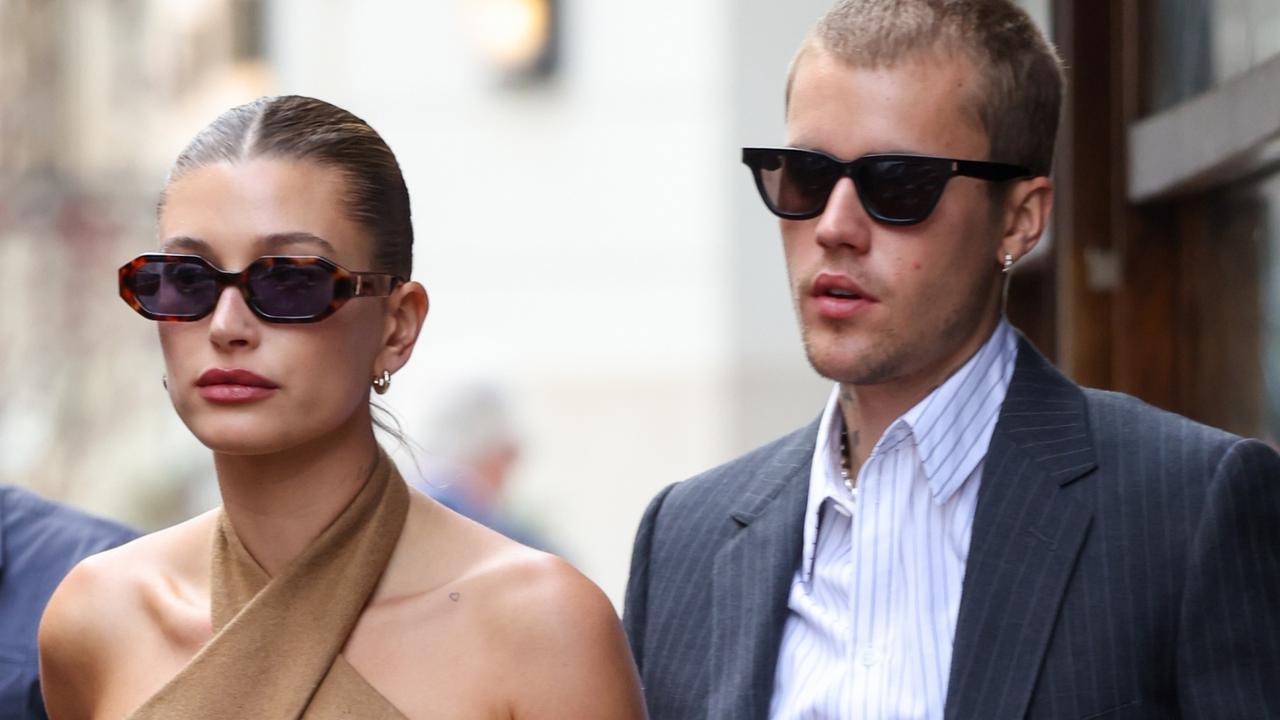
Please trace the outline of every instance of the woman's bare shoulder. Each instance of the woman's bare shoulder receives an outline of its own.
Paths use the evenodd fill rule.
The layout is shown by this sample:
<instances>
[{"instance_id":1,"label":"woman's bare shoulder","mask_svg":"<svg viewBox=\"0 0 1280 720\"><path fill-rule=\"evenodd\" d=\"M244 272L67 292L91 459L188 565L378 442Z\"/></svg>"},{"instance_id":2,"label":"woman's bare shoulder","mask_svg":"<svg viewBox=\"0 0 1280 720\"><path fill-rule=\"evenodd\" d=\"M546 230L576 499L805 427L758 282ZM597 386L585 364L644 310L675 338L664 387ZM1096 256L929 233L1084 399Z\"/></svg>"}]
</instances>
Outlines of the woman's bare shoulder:
<instances>
[{"instance_id":1,"label":"woman's bare shoulder","mask_svg":"<svg viewBox=\"0 0 1280 720\"><path fill-rule=\"evenodd\" d=\"M217 514L211 512L171 527L145 535L123 545L87 558L76 565L58 586L48 604L41 625L41 641L64 639L76 643L126 641L138 621L145 621L167 594L191 594L207 588L211 534Z\"/></svg>"},{"instance_id":2,"label":"woman's bare shoulder","mask_svg":"<svg viewBox=\"0 0 1280 720\"><path fill-rule=\"evenodd\" d=\"M46 696L68 710L60 714L72 717L79 716L100 693L103 675L122 649L141 647L149 631L163 630L163 618L174 594L189 593L202 582L196 567L200 536L209 538L210 516L206 514L84 559L71 570L51 596L41 620L39 631L41 670ZM205 540L203 559L207 568L209 542Z\"/></svg>"},{"instance_id":3,"label":"woman's bare shoulder","mask_svg":"<svg viewBox=\"0 0 1280 720\"><path fill-rule=\"evenodd\" d=\"M561 558L508 541L509 545L493 553L477 566L473 576L466 579L465 584L485 587L484 595L497 621L509 621L514 632L527 633L541 625L553 626L567 620L576 624L589 619L616 620L616 613L606 597L595 584L569 563Z\"/></svg>"},{"instance_id":4,"label":"woman's bare shoulder","mask_svg":"<svg viewBox=\"0 0 1280 720\"><path fill-rule=\"evenodd\" d=\"M486 614L511 664L509 677L520 679L510 687L515 716L525 718L585 717L630 719L644 717L644 707L635 666L615 609L600 588L564 559L518 546L495 561L485 580L492 589Z\"/></svg>"},{"instance_id":5,"label":"woman's bare shoulder","mask_svg":"<svg viewBox=\"0 0 1280 720\"><path fill-rule=\"evenodd\" d=\"M485 550L476 556L471 571L454 582L455 592L470 603L473 618L492 648L499 649L500 663L509 663L501 676L516 679L507 689L515 716L524 718L559 717L641 718L644 711L634 664L614 606L596 584L562 558L523 546L500 535L485 544Z\"/></svg>"},{"instance_id":6,"label":"woman's bare shoulder","mask_svg":"<svg viewBox=\"0 0 1280 720\"><path fill-rule=\"evenodd\" d=\"M571 565L559 557L527 547L426 497L415 496L402 544L403 556L400 563L393 557L393 566L400 565L399 572L417 576L416 581L433 588L447 586L457 593L468 591L488 608L500 615L512 606L526 606L533 602L547 613L565 605L613 612L610 603L594 584Z\"/></svg>"},{"instance_id":7,"label":"woman's bare shoulder","mask_svg":"<svg viewBox=\"0 0 1280 720\"><path fill-rule=\"evenodd\" d=\"M529 718L591 717L629 719L644 716L632 661L614 607L596 585L564 560L517 543L423 496L415 494L400 542L363 623L369 632L364 643L354 636L347 655L393 699L405 708L436 707L453 702L458 708L488 706L495 716ZM447 684L436 685L424 678L449 677ZM396 668L412 668L410 677L399 677Z\"/></svg>"},{"instance_id":8,"label":"woman's bare shoulder","mask_svg":"<svg viewBox=\"0 0 1280 720\"><path fill-rule=\"evenodd\" d=\"M450 592L469 595L485 609L502 618L514 607L553 617L563 608L615 615L607 599L593 583L567 562L556 556L530 548L455 512L431 499L415 493L400 547L390 569L422 588L450 588Z\"/></svg>"}]
</instances>

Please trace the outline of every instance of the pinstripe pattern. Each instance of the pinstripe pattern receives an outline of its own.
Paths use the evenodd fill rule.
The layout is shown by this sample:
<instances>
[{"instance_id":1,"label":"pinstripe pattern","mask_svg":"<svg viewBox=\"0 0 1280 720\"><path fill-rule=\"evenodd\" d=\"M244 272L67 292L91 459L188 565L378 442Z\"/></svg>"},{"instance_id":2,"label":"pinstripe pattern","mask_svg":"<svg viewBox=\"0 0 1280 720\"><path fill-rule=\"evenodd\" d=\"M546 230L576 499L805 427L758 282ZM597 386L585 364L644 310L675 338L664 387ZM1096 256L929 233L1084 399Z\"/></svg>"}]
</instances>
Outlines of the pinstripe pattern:
<instances>
[{"instance_id":1,"label":"pinstripe pattern","mask_svg":"<svg viewBox=\"0 0 1280 720\"><path fill-rule=\"evenodd\" d=\"M949 720L1046 718L1082 720L1280 718L1280 456L1266 447L1149 407L1127 396L1081 389L1060 375L1022 339L1016 367L985 461L959 611L945 714ZM807 427L698 477L667 488L649 505L638 532L624 618L654 720L754 720L767 715L792 576L800 563L808 468L817 438L817 420Z\"/></svg>"},{"instance_id":2,"label":"pinstripe pattern","mask_svg":"<svg viewBox=\"0 0 1280 720\"><path fill-rule=\"evenodd\" d=\"M792 580L769 717L790 720L834 718L942 718L956 619L984 457L1013 372L1017 340L1011 327L1002 321L984 345L942 384L888 427L859 471L857 504L840 478L839 440L842 423L836 386L821 419L810 473L802 561Z\"/></svg>"}]
</instances>

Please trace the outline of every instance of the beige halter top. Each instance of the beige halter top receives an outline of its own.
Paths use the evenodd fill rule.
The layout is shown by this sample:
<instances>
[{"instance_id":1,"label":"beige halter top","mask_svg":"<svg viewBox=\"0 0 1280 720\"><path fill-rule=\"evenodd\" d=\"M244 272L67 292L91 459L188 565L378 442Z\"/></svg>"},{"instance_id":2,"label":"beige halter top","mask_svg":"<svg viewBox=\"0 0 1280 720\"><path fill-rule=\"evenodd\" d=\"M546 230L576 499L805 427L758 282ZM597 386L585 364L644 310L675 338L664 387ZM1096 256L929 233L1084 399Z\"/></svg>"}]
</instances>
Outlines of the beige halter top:
<instances>
[{"instance_id":1,"label":"beige halter top","mask_svg":"<svg viewBox=\"0 0 1280 720\"><path fill-rule=\"evenodd\" d=\"M408 489L390 459L380 450L368 481L349 505L316 539L276 577L269 577L241 544L224 511L219 518L212 554L212 621L215 635L177 675L131 716L131 720L213 719L294 720L328 720L342 718L368 720L406 720L404 716L363 679L340 653L384 570L403 527L409 504Z\"/></svg>"}]
</instances>

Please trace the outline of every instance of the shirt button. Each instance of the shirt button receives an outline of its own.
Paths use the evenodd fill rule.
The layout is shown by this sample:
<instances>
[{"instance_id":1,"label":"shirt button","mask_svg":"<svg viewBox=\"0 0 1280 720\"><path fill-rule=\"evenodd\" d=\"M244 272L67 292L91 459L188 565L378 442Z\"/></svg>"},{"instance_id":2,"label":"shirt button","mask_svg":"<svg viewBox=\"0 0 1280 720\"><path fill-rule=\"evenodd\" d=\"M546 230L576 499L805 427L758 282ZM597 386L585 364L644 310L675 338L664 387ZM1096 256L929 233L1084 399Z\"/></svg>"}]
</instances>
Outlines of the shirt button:
<instances>
[{"instance_id":1,"label":"shirt button","mask_svg":"<svg viewBox=\"0 0 1280 720\"><path fill-rule=\"evenodd\" d=\"M883 653L879 648L868 646L861 649L859 653L859 660L863 666L870 667L878 664L884 661Z\"/></svg>"}]
</instances>

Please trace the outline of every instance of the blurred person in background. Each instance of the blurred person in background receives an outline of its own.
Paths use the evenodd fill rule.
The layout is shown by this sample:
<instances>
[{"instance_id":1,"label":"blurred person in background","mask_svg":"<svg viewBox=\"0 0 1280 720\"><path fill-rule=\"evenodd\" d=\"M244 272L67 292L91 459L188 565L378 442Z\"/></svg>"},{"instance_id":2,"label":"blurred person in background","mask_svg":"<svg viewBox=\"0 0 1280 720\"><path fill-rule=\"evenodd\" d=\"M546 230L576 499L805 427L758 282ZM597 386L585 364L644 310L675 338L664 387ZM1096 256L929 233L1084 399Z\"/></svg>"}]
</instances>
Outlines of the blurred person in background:
<instances>
[{"instance_id":1,"label":"blurred person in background","mask_svg":"<svg viewBox=\"0 0 1280 720\"><path fill-rule=\"evenodd\" d=\"M138 537L137 532L120 524L85 514L66 506L46 500L21 488L0 485L0 720L44 720L46 716L38 680L37 627L48 600L60 582L76 563L89 556Z\"/></svg>"},{"instance_id":2,"label":"blurred person in background","mask_svg":"<svg viewBox=\"0 0 1280 720\"><path fill-rule=\"evenodd\" d=\"M521 443L507 397L494 385L472 381L446 393L431 413L424 443L429 456L423 476L412 483L414 487L428 494L449 508L527 546L546 551L552 550L545 539L506 510L504 502L514 467L520 457Z\"/></svg>"},{"instance_id":3,"label":"blurred person in background","mask_svg":"<svg viewBox=\"0 0 1280 720\"><path fill-rule=\"evenodd\" d=\"M120 268L121 297L138 313L157 322L167 372L163 382L182 421L212 451L223 507L82 562L58 587L41 623L39 641L45 700L52 718L290 718L564 717L639 718L644 713L625 639L610 603L592 583L560 559L523 547L410 490L375 439L369 388L384 394L414 349L429 306L426 291L411 276L413 235L408 194L398 163L381 137L360 118L318 99L286 96L260 99L225 112L194 138L173 166L158 209L160 251L142 255Z\"/></svg>"},{"instance_id":4,"label":"blurred person in background","mask_svg":"<svg viewBox=\"0 0 1280 720\"><path fill-rule=\"evenodd\" d=\"M1123 395L1081 388L1064 377L1009 325L1003 314L1006 273L1039 242L1054 200L1050 170L1063 86L1059 58L1013 0L841 0L819 23L796 55L787 84L786 148L747 148L742 152L766 207L780 218L784 254L807 356L817 372L835 382L825 409L810 425L714 470L664 489L647 509L637 534L624 618L655 719L954 718L1280 718L1280 456L1264 444L1195 423Z\"/></svg>"}]
</instances>

